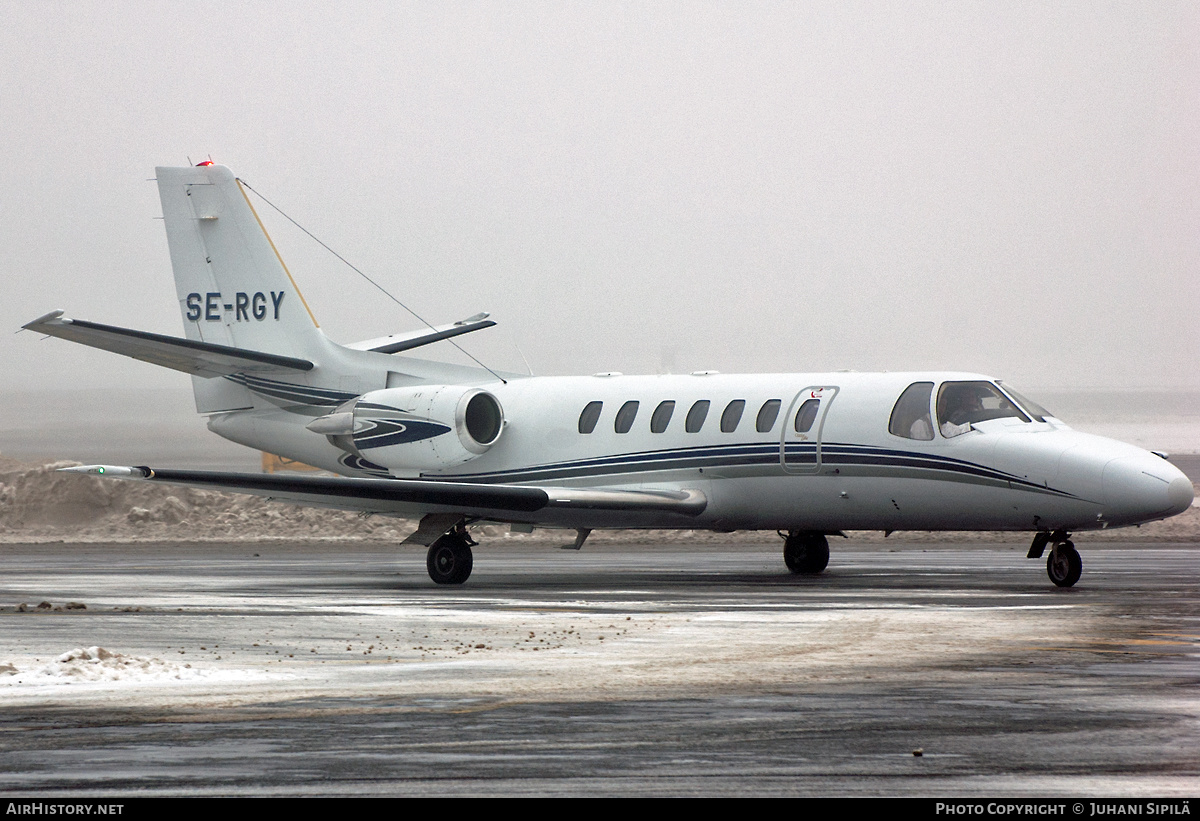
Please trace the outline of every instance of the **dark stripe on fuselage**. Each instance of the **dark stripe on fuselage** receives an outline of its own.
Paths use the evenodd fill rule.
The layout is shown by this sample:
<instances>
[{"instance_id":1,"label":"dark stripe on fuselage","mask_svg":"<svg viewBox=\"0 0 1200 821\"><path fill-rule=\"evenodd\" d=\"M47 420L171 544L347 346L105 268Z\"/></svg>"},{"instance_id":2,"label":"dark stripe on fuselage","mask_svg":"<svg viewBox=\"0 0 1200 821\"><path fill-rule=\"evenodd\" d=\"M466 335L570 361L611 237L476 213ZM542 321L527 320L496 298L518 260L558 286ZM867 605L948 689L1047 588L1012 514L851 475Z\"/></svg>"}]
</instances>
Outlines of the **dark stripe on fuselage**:
<instances>
[{"instance_id":1,"label":"dark stripe on fuselage","mask_svg":"<svg viewBox=\"0 0 1200 821\"><path fill-rule=\"evenodd\" d=\"M323 407L333 407L355 398L358 394L300 385L241 374L235 374L224 378L242 385L253 392L269 399L274 399L308 406Z\"/></svg>"},{"instance_id":2,"label":"dark stripe on fuselage","mask_svg":"<svg viewBox=\"0 0 1200 821\"><path fill-rule=\"evenodd\" d=\"M492 472L428 475L432 479L480 482L519 482L556 481L575 478L638 473L675 471L685 469L773 466L781 469L779 443L721 445L631 453ZM938 473L947 478L1003 486L1012 486L1053 495L1072 496L1068 493L1044 486L1015 475L963 460L934 454L839 443L822 443L821 448L822 467L844 467L853 469L855 475L884 475ZM811 443L787 443L787 466L801 470L816 466L816 446ZM781 475L772 471L761 475Z\"/></svg>"}]
</instances>

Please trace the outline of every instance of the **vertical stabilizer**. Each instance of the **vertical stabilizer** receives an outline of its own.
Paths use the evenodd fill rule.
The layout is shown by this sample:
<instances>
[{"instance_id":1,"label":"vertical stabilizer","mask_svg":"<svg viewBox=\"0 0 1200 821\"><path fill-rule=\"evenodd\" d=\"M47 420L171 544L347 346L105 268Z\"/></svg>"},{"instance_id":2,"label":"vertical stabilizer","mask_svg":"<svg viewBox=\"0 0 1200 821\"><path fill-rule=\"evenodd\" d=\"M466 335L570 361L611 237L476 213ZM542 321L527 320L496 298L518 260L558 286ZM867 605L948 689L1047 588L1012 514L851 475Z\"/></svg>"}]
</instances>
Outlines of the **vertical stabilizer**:
<instances>
[{"instance_id":1,"label":"vertical stabilizer","mask_svg":"<svg viewBox=\"0 0 1200 821\"><path fill-rule=\"evenodd\" d=\"M195 167L155 169L180 308L187 339L318 361L326 344L315 320L253 208L242 185L225 166L206 164ZM224 379L194 379L197 407L201 413L248 407L253 403L247 390Z\"/></svg>"}]
</instances>

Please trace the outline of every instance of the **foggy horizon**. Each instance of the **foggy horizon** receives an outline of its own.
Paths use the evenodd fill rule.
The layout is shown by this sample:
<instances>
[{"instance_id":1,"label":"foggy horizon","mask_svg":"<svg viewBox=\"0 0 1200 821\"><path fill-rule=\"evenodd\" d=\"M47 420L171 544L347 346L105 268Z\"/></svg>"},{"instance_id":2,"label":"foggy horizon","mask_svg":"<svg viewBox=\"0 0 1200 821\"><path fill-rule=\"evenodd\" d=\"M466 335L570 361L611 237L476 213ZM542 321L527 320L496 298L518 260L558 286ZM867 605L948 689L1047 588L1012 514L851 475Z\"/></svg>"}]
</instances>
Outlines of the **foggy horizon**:
<instances>
[{"instance_id":1,"label":"foggy horizon","mask_svg":"<svg viewBox=\"0 0 1200 821\"><path fill-rule=\"evenodd\" d=\"M211 158L232 170L430 322L439 325L487 310L500 325L459 339L461 345L493 369L549 375L617 371L629 373L961 370L997 376L1029 394L1051 389L1196 390L1200 254L1199 7L1190 3L942 4L567 4L520 2L502 5L394 3L217 5L193 16L151 3L6 6L0 58L4 202L0 363L8 391L187 389L184 374L16 329L49 310L108 324L182 336L153 169ZM418 322L256 199L256 207L326 334L344 344L420 327ZM445 342L417 355L469 363Z\"/></svg>"}]
</instances>

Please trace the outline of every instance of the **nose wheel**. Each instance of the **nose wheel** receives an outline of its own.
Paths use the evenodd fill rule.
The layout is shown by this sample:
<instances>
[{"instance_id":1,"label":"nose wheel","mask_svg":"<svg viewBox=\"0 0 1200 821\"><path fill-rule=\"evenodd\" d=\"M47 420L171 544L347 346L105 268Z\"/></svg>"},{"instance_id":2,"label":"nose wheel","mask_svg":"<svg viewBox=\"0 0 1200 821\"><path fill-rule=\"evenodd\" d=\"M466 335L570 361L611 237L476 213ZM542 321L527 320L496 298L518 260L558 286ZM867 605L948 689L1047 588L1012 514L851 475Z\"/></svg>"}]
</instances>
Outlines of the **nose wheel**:
<instances>
[{"instance_id":1,"label":"nose wheel","mask_svg":"<svg viewBox=\"0 0 1200 821\"><path fill-rule=\"evenodd\" d=\"M1050 579L1056 586L1066 588L1073 586L1080 578L1082 570L1082 561L1071 540L1065 540L1055 544L1047 559L1047 572Z\"/></svg>"},{"instance_id":2,"label":"nose wheel","mask_svg":"<svg viewBox=\"0 0 1200 821\"><path fill-rule=\"evenodd\" d=\"M827 538L821 533L791 531L784 539L784 558L786 566L794 574L818 574L826 568L829 558L829 548Z\"/></svg>"},{"instance_id":3,"label":"nose wheel","mask_svg":"<svg viewBox=\"0 0 1200 821\"><path fill-rule=\"evenodd\" d=\"M1053 532L1041 531L1035 535L1027 556L1032 559L1041 558L1047 545L1052 545L1051 553L1047 558L1047 573L1050 579L1056 586L1066 588L1073 586L1080 578L1082 570L1082 560L1065 530L1060 529Z\"/></svg>"},{"instance_id":4,"label":"nose wheel","mask_svg":"<svg viewBox=\"0 0 1200 821\"><path fill-rule=\"evenodd\" d=\"M469 536L464 528L460 530L456 528L438 539L430 546L427 555L427 569L430 577L436 584L461 584L469 578L473 565L473 556L471 547L476 544Z\"/></svg>"}]
</instances>

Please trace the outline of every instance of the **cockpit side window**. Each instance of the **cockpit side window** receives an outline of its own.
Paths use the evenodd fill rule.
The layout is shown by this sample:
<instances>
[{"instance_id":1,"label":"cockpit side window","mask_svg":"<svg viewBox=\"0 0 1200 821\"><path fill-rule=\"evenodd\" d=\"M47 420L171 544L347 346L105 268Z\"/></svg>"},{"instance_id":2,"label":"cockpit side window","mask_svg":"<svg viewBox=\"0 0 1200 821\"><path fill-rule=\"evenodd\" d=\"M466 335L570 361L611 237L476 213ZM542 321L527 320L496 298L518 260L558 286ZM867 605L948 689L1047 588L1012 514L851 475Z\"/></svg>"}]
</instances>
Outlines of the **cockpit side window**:
<instances>
[{"instance_id":1,"label":"cockpit side window","mask_svg":"<svg viewBox=\"0 0 1200 821\"><path fill-rule=\"evenodd\" d=\"M1031 419L991 383L985 381L945 382L939 390L937 402L937 414L940 431L945 438L952 438L970 430L972 424L999 418L1017 418L1029 423Z\"/></svg>"},{"instance_id":2,"label":"cockpit side window","mask_svg":"<svg viewBox=\"0 0 1200 821\"><path fill-rule=\"evenodd\" d=\"M907 387L895 404L889 423L889 432L894 435L915 440L929 441L934 438L933 428L930 413L930 403L933 386L933 382L916 382Z\"/></svg>"}]
</instances>

